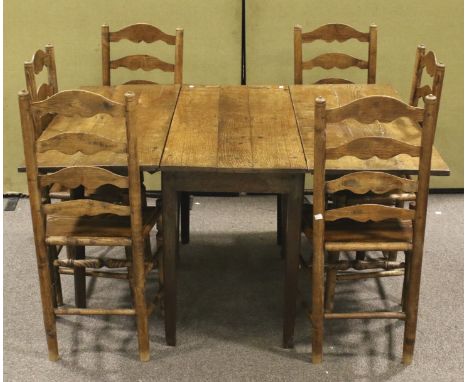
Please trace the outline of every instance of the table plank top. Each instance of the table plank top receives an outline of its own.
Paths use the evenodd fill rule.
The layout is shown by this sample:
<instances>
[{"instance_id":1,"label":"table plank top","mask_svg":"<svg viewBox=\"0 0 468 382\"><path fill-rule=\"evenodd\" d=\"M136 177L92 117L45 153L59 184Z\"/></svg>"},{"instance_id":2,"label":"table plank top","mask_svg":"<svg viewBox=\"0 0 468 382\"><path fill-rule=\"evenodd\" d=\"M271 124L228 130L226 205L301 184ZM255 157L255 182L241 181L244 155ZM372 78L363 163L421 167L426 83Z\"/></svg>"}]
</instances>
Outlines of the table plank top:
<instances>
[{"instance_id":1,"label":"table plank top","mask_svg":"<svg viewBox=\"0 0 468 382\"><path fill-rule=\"evenodd\" d=\"M327 103L326 107L330 108L342 106L360 97L376 95L385 95L400 98L394 88L388 85L346 84L344 85L293 85L289 87L291 96L309 170L313 172L314 162L314 117L315 99L320 96L324 97ZM382 136L394 138L412 144L419 145L421 134L419 125L407 118L400 118L390 123L382 123L378 121L372 124L365 125L350 119L337 123L327 125L327 147L336 147L356 138L366 136ZM387 160L382 160L375 157L365 160L348 156L335 160L327 160L327 171L338 173L363 170L376 170L392 172L403 174L417 174L419 158L412 158L407 155L403 154ZM450 170L434 146L432 159L431 174L436 175L450 175Z\"/></svg>"},{"instance_id":2,"label":"table plank top","mask_svg":"<svg viewBox=\"0 0 468 382\"><path fill-rule=\"evenodd\" d=\"M164 147L180 89L180 85L121 85L109 87L103 86L83 87L83 89L98 93L117 102L124 102L124 94L128 91L133 91L138 99L135 113L136 117L135 125L137 129L139 162L142 170L153 171L158 170ZM48 139L64 131L73 132L89 132L119 141L126 142L125 123L124 118L115 118L106 114L100 114L90 118L57 116L40 136L39 140ZM84 155L81 151L70 156L53 150L38 154L39 166L43 168L65 167L76 165L97 165L105 167L127 167L127 161L126 154L116 154L110 155L106 152L101 152L91 155Z\"/></svg>"},{"instance_id":3,"label":"table plank top","mask_svg":"<svg viewBox=\"0 0 468 382\"><path fill-rule=\"evenodd\" d=\"M157 171L160 167L172 170L203 170L234 172L309 172L313 172L314 112L314 101L317 96L325 97L328 108L340 106L360 97L372 95L399 96L390 85L293 85L288 87L276 86L191 86L167 85L122 85L111 87L100 86L83 88L96 92L116 101L123 102L125 91L132 90L138 95L137 118L139 162L143 171ZM419 144L420 126L403 117L393 122L364 125L352 120L328 125L327 146L334 147L360 136L387 136L410 143ZM98 115L91 118L57 116L39 139L47 139L64 131L91 132L125 142L124 120L106 115ZM362 170L380 170L398 173L416 174L419 160L402 154L389 160L374 158L365 160L349 157L327 162L327 170L338 173ZM127 163L125 155L109 155L103 152L92 155L85 155L79 152L70 156L53 150L38 155L39 165L43 168L57 168L76 165L96 165L113 168L125 167ZM432 175L450 175L449 168L434 147L432 163Z\"/></svg>"},{"instance_id":4,"label":"table plank top","mask_svg":"<svg viewBox=\"0 0 468 382\"><path fill-rule=\"evenodd\" d=\"M234 172L257 172L261 171L284 172L306 172L307 167L290 97L288 87L281 86L184 86L181 91L161 163L161 168L171 170L204 170Z\"/></svg>"}]
</instances>

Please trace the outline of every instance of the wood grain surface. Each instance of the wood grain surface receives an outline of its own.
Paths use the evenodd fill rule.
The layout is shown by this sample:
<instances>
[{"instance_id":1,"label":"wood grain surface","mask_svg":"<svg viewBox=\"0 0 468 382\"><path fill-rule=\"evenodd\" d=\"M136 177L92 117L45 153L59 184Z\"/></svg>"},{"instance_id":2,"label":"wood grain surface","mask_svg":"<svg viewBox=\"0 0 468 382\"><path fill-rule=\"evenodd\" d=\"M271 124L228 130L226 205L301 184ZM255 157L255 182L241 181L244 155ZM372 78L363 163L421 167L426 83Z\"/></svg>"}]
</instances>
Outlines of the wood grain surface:
<instances>
[{"instance_id":1,"label":"wood grain surface","mask_svg":"<svg viewBox=\"0 0 468 382\"><path fill-rule=\"evenodd\" d=\"M320 96L325 97L328 108L343 106L358 98L373 95L385 95L400 98L395 90L389 85L350 84L338 85L324 85L290 85L290 92L309 170L313 172L314 144L314 103L316 98ZM421 127L407 118L399 118L392 122L384 123L377 121L367 126L357 121L349 119L339 123L327 125L327 148L337 147L359 137L372 136L390 137L411 144L418 145L421 138ZM413 158L403 153L387 161L375 157L364 160L352 157L346 157L336 160L327 160L327 171L338 173L363 170L376 171L384 171L402 174L416 174L418 170L418 158ZM432 158L431 175L450 175L449 168L436 149L434 148Z\"/></svg>"},{"instance_id":2,"label":"wood grain surface","mask_svg":"<svg viewBox=\"0 0 468 382\"><path fill-rule=\"evenodd\" d=\"M137 99L135 123L137 129L139 162L142 169L155 172L158 168L180 89L180 85L120 85L113 87L98 86L94 87L86 87L85 89L102 95L117 102L123 102L125 91L134 91ZM64 132L93 134L119 142L126 143L125 122L124 117L115 117L105 114L100 114L89 118L57 116L39 138L39 142L48 140ZM39 167L47 168L66 167L76 165L98 165L111 168L127 166L126 153L116 155L104 152L99 152L93 155L85 155L79 151L71 156L54 150L38 154Z\"/></svg>"},{"instance_id":3,"label":"wood grain surface","mask_svg":"<svg viewBox=\"0 0 468 382\"><path fill-rule=\"evenodd\" d=\"M160 167L172 170L188 170L192 169L203 170L252 172L265 171L284 171L305 172L306 164L292 106L288 87L269 86L184 86L181 91Z\"/></svg>"}]
</instances>

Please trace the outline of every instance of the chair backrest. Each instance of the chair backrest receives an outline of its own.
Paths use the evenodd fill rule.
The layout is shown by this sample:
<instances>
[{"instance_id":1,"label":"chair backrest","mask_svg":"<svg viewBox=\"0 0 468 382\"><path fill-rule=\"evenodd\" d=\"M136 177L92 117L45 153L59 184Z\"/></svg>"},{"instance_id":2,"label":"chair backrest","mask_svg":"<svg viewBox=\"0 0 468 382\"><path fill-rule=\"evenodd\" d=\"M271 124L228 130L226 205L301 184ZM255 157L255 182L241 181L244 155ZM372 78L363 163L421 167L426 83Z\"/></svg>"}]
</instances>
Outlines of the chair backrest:
<instances>
[{"instance_id":1,"label":"chair backrest","mask_svg":"<svg viewBox=\"0 0 468 382\"><path fill-rule=\"evenodd\" d=\"M136 135L134 125L134 110L136 103L135 95L131 92L125 93L125 104L121 104L94 93L82 90L71 90L60 92L42 101L32 102L28 91L19 92L19 101L28 184L34 229L41 241L45 236L46 215L77 217L110 214L122 216L131 216L132 237L138 238L142 228L140 173L138 163ZM127 138L126 142L115 141L110 138L91 133L62 132L48 139L38 140L34 133L34 113L42 114L52 113L58 116L88 118L98 114L108 114L115 118L125 118ZM64 168L54 172L39 173L37 153L55 150L68 155L72 155L78 152L89 155L104 151L110 154L127 153L128 161L128 176L123 176L99 167L78 165ZM129 206L88 199L71 200L52 204L46 194L48 187L53 184L58 184L68 189L74 189L82 185L90 194L99 187L109 184L121 188L129 188Z\"/></svg>"},{"instance_id":2,"label":"chair backrest","mask_svg":"<svg viewBox=\"0 0 468 382\"><path fill-rule=\"evenodd\" d=\"M425 109L414 107L391 97L381 96L374 96L362 98L341 107L326 110L326 101L321 97L317 98L315 103L314 170L314 194L313 198L314 212L314 247L323 248L325 222L341 219L350 219L361 222L394 219L413 220L413 245L423 245L432 150L436 124L435 118L436 110L436 96L428 95L425 99ZM338 123L346 119L353 119L366 125L377 121L387 123L401 117L405 117L422 124L421 141L418 146L386 137L377 136L357 138L339 146L330 148L326 146L326 137L327 123ZM361 171L347 174L334 180L325 181L326 161L351 156L361 159L368 159L374 156L383 159L390 159L400 154L406 154L412 157L419 157L418 180L407 179L383 172L373 171ZM326 195L347 189L356 194L364 194L370 192L378 194L394 191L417 193L415 209L407 209L375 204L360 204L330 209L326 209Z\"/></svg>"},{"instance_id":3,"label":"chair backrest","mask_svg":"<svg viewBox=\"0 0 468 382\"><path fill-rule=\"evenodd\" d=\"M30 61L26 61L24 64L26 87L33 102L43 100L58 92L58 87L54 49L51 44L46 45L44 50L37 50L32 57ZM39 135L50 121L52 117L49 113L39 120L37 116L33 117L38 120L35 123L37 130L36 134ZM36 76L42 72L44 68L47 69L47 83L37 84Z\"/></svg>"},{"instance_id":4,"label":"chair backrest","mask_svg":"<svg viewBox=\"0 0 468 382\"><path fill-rule=\"evenodd\" d=\"M116 32L110 32L108 24L101 27L102 49L102 67L103 85L111 85L111 69L116 69L122 67L128 68L133 71L139 69L146 71L158 69L167 72L174 72L174 84L182 84L183 68L183 28L176 28L176 35L168 35L156 27L149 24L141 23L128 26ZM110 44L124 39L137 43L143 42L150 43L162 41L169 45L175 45L175 60L173 64L163 61L153 56L145 55L132 55L113 60L110 57ZM155 82L143 80L134 80L125 83L142 84L148 83L150 84Z\"/></svg>"},{"instance_id":5,"label":"chair backrest","mask_svg":"<svg viewBox=\"0 0 468 382\"><path fill-rule=\"evenodd\" d=\"M437 112L440 106L443 83L445 71L445 65L438 61L434 52L432 51L426 52L425 45L418 45L416 52L416 56L412 82L409 104L413 106L418 106L419 100L424 98L427 94L432 94L437 97ZM432 78L432 84L421 85L424 72L430 77Z\"/></svg>"},{"instance_id":6,"label":"chair backrest","mask_svg":"<svg viewBox=\"0 0 468 382\"><path fill-rule=\"evenodd\" d=\"M355 67L362 69L367 69L368 73L367 80L367 84L373 84L376 80L377 29L377 25L371 24L368 32L361 32L347 25L341 24L326 24L310 32L303 33L300 25L294 26L294 84L303 84L303 70L307 70L319 67L325 69L337 68L344 69ZM368 57L367 61L353 57L343 53L328 53L317 56L307 61L303 61L302 44L309 43L319 40L330 42L337 41L341 43L352 39L355 39L361 42L368 43ZM328 84L353 83L351 81L340 78L326 78L315 82L317 84L323 83Z\"/></svg>"}]
</instances>

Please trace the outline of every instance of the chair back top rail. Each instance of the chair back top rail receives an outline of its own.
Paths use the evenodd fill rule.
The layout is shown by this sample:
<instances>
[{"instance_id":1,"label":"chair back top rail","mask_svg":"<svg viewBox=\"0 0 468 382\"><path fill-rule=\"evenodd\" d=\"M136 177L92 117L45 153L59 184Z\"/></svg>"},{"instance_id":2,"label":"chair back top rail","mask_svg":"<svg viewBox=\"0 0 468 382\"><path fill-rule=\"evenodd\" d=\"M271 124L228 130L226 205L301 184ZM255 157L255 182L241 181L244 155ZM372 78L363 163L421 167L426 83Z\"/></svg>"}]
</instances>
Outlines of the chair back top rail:
<instances>
[{"instance_id":1,"label":"chair back top rail","mask_svg":"<svg viewBox=\"0 0 468 382\"><path fill-rule=\"evenodd\" d=\"M167 34L151 24L139 23L125 27L118 31L111 32L108 25L103 25L101 29L102 53L102 65L103 85L111 85L111 69L124 68L132 70L143 69L144 71L159 70L174 73L174 84L182 84L183 62L183 28L176 28L176 35L171 35ZM143 41L146 43L153 43L158 41L162 41L169 45L175 46L175 56L173 64L163 61L156 57L148 55L128 55L117 59L111 60L110 53L110 43L118 42L125 39L135 43L139 43ZM125 83L154 84L156 83L148 80L134 80Z\"/></svg>"},{"instance_id":2,"label":"chair back top rail","mask_svg":"<svg viewBox=\"0 0 468 382\"><path fill-rule=\"evenodd\" d=\"M315 111L314 192L314 214L323 218L314 220L314 233L317 224L317 239L323 244L325 227L323 221L334 221L340 219L352 219L360 222L385 220L389 219L414 220L418 226L415 230L419 235L417 240L421 241L421 226L425 221L432 149L435 129L436 96L430 95L425 98L425 109L413 107L391 97L375 96L361 98L341 107L326 110L326 100L321 97L316 98ZM422 122L423 126L420 145L411 145L388 137L367 137L354 139L341 146L329 149L326 145L326 123L335 123L348 119L352 119L369 124L376 120L388 122L402 117L409 118L417 122ZM360 159L367 159L374 156L384 159L389 159L401 154L419 157L419 172L417 181L402 178L382 172L366 171L351 173L330 181L325 181L326 160L340 158L344 156L354 156ZM392 191L417 193L415 210L366 203L326 210L325 205L326 194L337 192L347 190L360 195L369 192L380 194Z\"/></svg>"},{"instance_id":3,"label":"chair back top rail","mask_svg":"<svg viewBox=\"0 0 468 382\"><path fill-rule=\"evenodd\" d=\"M368 70L367 84L375 83L376 77L377 30L376 24L371 24L369 28L369 32L361 32L348 25L340 24L326 24L312 31L304 33L302 31L302 26L298 25L294 26L294 72L295 84L303 84L303 70L309 70L318 67L328 70L333 68L346 69L353 67ZM303 61L303 53L302 44L309 43L319 40L324 41L329 43L335 41L342 43L351 39L355 39L361 42L368 43L368 59L365 60L353 57L347 54L339 53L325 53L308 60ZM352 83L349 80L340 78L325 78L314 82L317 84L323 84Z\"/></svg>"},{"instance_id":4,"label":"chair back top rail","mask_svg":"<svg viewBox=\"0 0 468 382\"><path fill-rule=\"evenodd\" d=\"M131 216L132 238L138 239L142 229L140 175L136 145L137 135L133 132L135 123L134 111L136 103L135 95L131 92L125 93L125 104L117 103L98 94L83 90L71 90L60 92L42 101L32 102L27 91L20 92L19 97L28 182L32 209L34 206L34 224L44 241L47 221L44 217L48 215L74 217L108 214L120 216ZM63 116L88 118L100 114L105 114L126 119L126 143L116 141L90 133L63 132L49 139L37 141L33 133L35 120L33 118L34 113L52 113ZM103 151L113 153L126 151L128 160L128 176L123 176L98 167L74 165L52 173L40 174L37 165L37 153L53 150L72 155L78 152L88 155ZM72 190L82 186L91 193L101 186L110 185L121 188L129 188L130 205L124 205L84 198L51 204L49 196L44 198L52 184L60 184Z\"/></svg>"},{"instance_id":5,"label":"chair back top rail","mask_svg":"<svg viewBox=\"0 0 468 382\"><path fill-rule=\"evenodd\" d=\"M434 52L430 51L426 53L426 49L424 45L419 45L416 50L415 66L414 67L409 103L413 106L418 106L419 100L424 99L427 95L432 94L437 97L437 111L440 106L445 69L445 65L439 62ZM431 86L430 84L421 85L424 71L432 80Z\"/></svg>"},{"instance_id":6,"label":"chair back top rail","mask_svg":"<svg viewBox=\"0 0 468 382\"><path fill-rule=\"evenodd\" d=\"M56 69L54 48L51 44L47 44L43 50L40 49L35 52L30 61L26 61L24 64L26 87L31 97L32 101L39 101L51 96L58 91L58 86ZM48 115L41 117L34 114L36 130L36 136L39 136L52 118L52 116ZM45 67L47 70L47 83L38 84L35 77L44 70Z\"/></svg>"}]
</instances>

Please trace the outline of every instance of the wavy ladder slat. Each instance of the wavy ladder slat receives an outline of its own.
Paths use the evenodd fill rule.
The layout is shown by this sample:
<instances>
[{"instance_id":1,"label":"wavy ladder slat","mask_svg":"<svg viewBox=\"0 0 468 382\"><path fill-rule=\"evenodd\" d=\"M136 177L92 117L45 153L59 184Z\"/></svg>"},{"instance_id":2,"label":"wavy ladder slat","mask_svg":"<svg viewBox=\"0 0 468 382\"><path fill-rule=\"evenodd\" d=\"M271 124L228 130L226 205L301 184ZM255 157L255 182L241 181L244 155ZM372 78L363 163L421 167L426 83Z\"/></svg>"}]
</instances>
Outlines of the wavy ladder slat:
<instances>
[{"instance_id":1,"label":"wavy ladder slat","mask_svg":"<svg viewBox=\"0 0 468 382\"><path fill-rule=\"evenodd\" d=\"M419 122L423 120L425 109L411 106L395 98L387 96L369 96L354 101L341 107L328 109L326 112L327 123L333 123L338 122L348 118L354 119L362 123L369 124L378 121L385 123L391 122L398 118L407 117Z\"/></svg>"},{"instance_id":2,"label":"wavy ladder slat","mask_svg":"<svg viewBox=\"0 0 468 382\"><path fill-rule=\"evenodd\" d=\"M126 39L136 43L139 43L143 41L147 43L151 43L157 41L163 41L169 45L175 45L176 41L176 36L167 34L156 27L148 24L140 23L134 25L128 26L118 31L109 33L110 37L110 42L117 42L123 39Z\"/></svg>"},{"instance_id":3,"label":"wavy ladder slat","mask_svg":"<svg viewBox=\"0 0 468 382\"><path fill-rule=\"evenodd\" d=\"M358 31L350 26L343 24L326 24L310 32L302 34L302 42L307 43L312 42L318 40L322 40L327 42L331 42L335 41L342 42L346 41L350 39L356 39L362 42L369 42L369 33L363 32Z\"/></svg>"},{"instance_id":4,"label":"wavy ladder slat","mask_svg":"<svg viewBox=\"0 0 468 382\"><path fill-rule=\"evenodd\" d=\"M325 78L315 82L314 84L353 84L353 82L345 79L339 78Z\"/></svg>"},{"instance_id":5,"label":"wavy ladder slat","mask_svg":"<svg viewBox=\"0 0 468 382\"><path fill-rule=\"evenodd\" d=\"M36 146L37 151L41 153L51 150L56 150L65 154L72 155L78 152L81 152L87 155L91 155L103 151L110 151L116 153L127 153L126 143L122 142L118 142L95 134L85 133L64 132L47 139L37 141Z\"/></svg>"},{"instance_id":6,"label":"wavy ladder slat","mask_svg":"<svg viewBox=\"0 0 468 382\"><path fill-rule=\"evenodd\" d=\"M344 190L348 190L356 194L364 194L370 192L377 194L383 194L392 191L398 190L410 193L417 192L418 183L414 180L408 179L385 173L372 171L347 174L337 179L326 182L326 193L335 193Z\"/></svg>"},{"instance_id":7,"label":"wavy ladder slat","mask_svg":"<svg viewBox=\"0 0 468 382\"><path fill-rule=\"evenodd\" d=\"M391 138L381 137L363 137L351 141L345 144L332 148L326 148L326 158L331 160L340 158L347 155L356 157L360 159L369 159L373 157L384 159L389 159L401 154L406 154L415 157L419 156L421 150L420 146L411 145Z\"/></svg>"},{"instance_id":8,"label":"wavy ladder slat","mask_svg":"<svg viewBox=\"0 0 468 382\"><path fill-rule=\"evenodd\" d=\"M83 90L67 90L56 94L42 101L31 103L31 109L35 112L39 112L43 114L48 113L58 113L67 117L78 115L82 117L87 118L97 114L103 113L108 114L114 117L123 117L125 114L125 105L113 101L98 94Z\"/></svg>"},{"instance_id":9,"label":"wavy ladder slat","mask_svg":"<svg viewBox=\"0 0 468 382\"><path fill-rule=\"evenodd\" d=\"M80 186L84 186L88 191L95 190L99 187L109 184L121 188L129 188L129 183L128 178L124 176L116 174L108 170L96 167L88 166L81 166L79 167L73 167L65 168L50 174L40 176L39 180L41 187L48 186L54 184L59 184L68 189L74 189Z\"/></svg>"},{"instance_id":10,"label":"wavy ladder slat","mask_svg":"<svg viewBox=\"0 0 468 382\"><path fill-rule=\"evenodd\" d=\"M415 211L407 209L392 207L376 204L361 204L363 205L348 206L325 211L324 217L325 221L334 221L340 219L349 219L361 222L374 221L381 221L389 219L413 220L415 215Z\"/></svg>"},{"instance_id":11,"label":"wavy ladder slat","mask_svg":"<svg viewBox=\"0 0 468 382\"><path fill-rule=\"evenodd\" d=\"M143 69L144 71L148 71L156 69L159 69L165 72L173 72L175 68L175 65L161 60L155 57L147 55L130 55L132 56L127 56L111 61L110 64L111 69L115 69L123 67L133 70Z\"/></svg>"},{"instance_id":12,"label":"wavy ladder slat","mask_svg":"<svg viewBox=\"0 0 468 382\"><path fill-rule=\"evenodd\" d=\"M343 53L326 53L313 58L310 60L303 62L302 65L303 69L308 70L316 67L320 67L324 69L330 69L335 68L344 69L352 67L357 67L361 69L368 69L368 62L351 56Z\"/></svg>"},{"instance_id":13,"label":"wavy ladder slat","mask_svg":"<svg viewBox=\"0 0 468 382\"><path fill-rule=\"evenodd\" d=\"M111 214L121 216L130 216L130 206L118 205L110 203L88 199L79 199L44 205L43 206L44 213L48 215L76 217L83 216L95 216L103 214Z\"/></svg>"}]
</instances>

